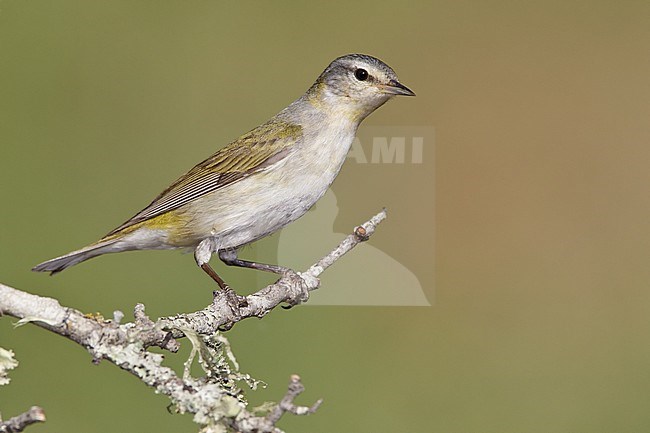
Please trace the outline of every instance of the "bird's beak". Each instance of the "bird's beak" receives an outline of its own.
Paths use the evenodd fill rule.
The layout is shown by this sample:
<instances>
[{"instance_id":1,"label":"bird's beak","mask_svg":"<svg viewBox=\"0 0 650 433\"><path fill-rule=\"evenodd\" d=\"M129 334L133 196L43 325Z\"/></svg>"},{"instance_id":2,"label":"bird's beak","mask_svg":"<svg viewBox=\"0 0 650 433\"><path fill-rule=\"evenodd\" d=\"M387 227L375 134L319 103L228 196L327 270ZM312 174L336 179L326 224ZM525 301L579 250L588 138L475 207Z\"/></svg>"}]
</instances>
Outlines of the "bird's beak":
<instances>
[{"instance_id":1,"label":"bird's beak","mask_svg":"<svg viewBox=\"0 0 650 433\"><path fill-rule=\"evenodd\" d=\"M388 84L380 86L385 93L393 95L415 96L415 93L409 89L409 88L395 80L390 80Z\"/></svg>"}]
</instances>

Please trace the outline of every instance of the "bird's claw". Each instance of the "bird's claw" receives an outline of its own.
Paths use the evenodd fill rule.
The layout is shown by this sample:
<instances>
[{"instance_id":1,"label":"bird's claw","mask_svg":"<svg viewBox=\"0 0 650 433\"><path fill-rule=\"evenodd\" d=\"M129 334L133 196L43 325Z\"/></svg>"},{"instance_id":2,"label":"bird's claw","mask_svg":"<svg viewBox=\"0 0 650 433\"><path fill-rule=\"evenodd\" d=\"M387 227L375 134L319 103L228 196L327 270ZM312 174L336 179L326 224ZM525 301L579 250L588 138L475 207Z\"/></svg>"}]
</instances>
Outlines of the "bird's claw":
<instances>
[{"instance_id":1,"label":"bird's claw","mask_svg":"<svg viewBox=\"0 0 650 433\"><path fill-rule=\"evenodd\" d=\"M306 302L309 298L311 289L318 287L319 283L318 279L307 273L300 273L290 270L284 273L283 278L287 280L288 284L292 287L297 287L300 291L294 294L291 299L287 300L285 306L282 306L283 309L290 309L297 305Z\"/></svg>"},{"instance_id":2,"label":"bird's claw","mask_svg":"<svg viewBox=\"0 0 650 433\"><path fill-rule=\"evenodd\" d=\"M230 286L226 285L221 289L213 292L215 301L221 300L226 303L233 315L234 320L219 327L220 330L224 331L228 330L233 326L234 322L241 320L241 308L248 306L248 303L245 296L238 295Z\"/></svg>"}]
</instances>

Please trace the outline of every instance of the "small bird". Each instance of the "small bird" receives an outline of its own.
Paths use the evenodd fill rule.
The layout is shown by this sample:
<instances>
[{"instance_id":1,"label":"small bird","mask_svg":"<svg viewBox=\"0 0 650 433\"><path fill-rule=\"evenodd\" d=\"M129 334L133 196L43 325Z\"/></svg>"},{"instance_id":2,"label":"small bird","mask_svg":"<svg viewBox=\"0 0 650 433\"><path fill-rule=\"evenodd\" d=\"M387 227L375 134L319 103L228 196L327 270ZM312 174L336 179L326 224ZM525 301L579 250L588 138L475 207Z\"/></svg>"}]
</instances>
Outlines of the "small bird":
<instances>
[{"instance_id":1,"label":"small bird","mask_svg":"<svg viewBox=\"0 0 650 433\"><path fill-rule=\"evenodd\" d=\"M282 266L258 263L239 259L237 253L239 248L273 233L302 216L323 196L338 174L345 160L359 125L368 115L396 95L416 96L411 90L399 82L394 70L374 56L351 54L337 58L326 68L307 92L265 123L246 133L191 169L160 194L146 207L130 219L93 244L37 265L31 270L55 273L99 255L134 250L161 249L193 249L196 262L223 290L228 287L208 263L215 252L226 265L245 267L281 274L290 270Z\"/></svg>"}]
</instances>

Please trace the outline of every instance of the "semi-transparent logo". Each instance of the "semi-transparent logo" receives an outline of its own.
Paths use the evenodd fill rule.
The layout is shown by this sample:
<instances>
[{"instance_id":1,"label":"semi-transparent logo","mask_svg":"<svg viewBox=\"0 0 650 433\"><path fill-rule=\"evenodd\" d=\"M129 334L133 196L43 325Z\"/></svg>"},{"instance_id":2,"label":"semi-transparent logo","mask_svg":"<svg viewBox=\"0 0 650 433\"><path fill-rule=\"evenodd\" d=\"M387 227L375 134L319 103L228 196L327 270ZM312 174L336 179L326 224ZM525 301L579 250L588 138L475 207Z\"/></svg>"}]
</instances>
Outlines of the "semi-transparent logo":
<instances>
[{"instance_id":1,"label":"semi-transparent logo","mask_svg":"<svg viewBox=\"0 0 650 433\"><path fill-rule=\"evenodd\" d=\"M338 261L321 276L321 288L313 292L308 305L406 306L429 306L433 300L434 260L433 228L434 224L433 206L423 206L434 200L434 150L435 136L433 127L386 127L371 126L361 129L352 146L341 175L330 189L307 214L258 247L257 257L303 271L350 233L353 226L363 222L388 202L395 202L394 209L388 206L388 221L393 214L403 216L395 219L403 223L414 215L429 222L425 227L431 233L421 233L413 239L411 227L400 227L397 223L380 225L376 234L370 241L360 245ZM405 235L400 240L400 248L395 248L377 241L385 230L396 230ZM343 224L336 224L343 214L347 215ZM414 248L406 248L401 242L411 243ZM428 242L422 242L423 236L429 236ZM402 255L394 254L399 249Z\"/></svg>"}]
</instances>

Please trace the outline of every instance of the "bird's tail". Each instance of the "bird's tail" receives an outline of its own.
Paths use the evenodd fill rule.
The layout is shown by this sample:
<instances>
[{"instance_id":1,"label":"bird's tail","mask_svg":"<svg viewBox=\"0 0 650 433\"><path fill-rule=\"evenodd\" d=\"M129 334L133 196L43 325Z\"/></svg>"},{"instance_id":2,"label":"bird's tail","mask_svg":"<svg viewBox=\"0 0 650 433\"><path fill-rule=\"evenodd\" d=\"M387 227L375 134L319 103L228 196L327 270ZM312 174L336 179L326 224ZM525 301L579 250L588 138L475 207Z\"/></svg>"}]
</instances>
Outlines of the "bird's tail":
<instances>
[{"instance_id":1,"label":"bird's tail","mask_svg":"<svg viewBox=\"0 0 650 433\"><path fill-rule=\"evenodd\" d=\"M108 253L121 251L123 250L114 244L119 241L119 237L113 239L103 240L80 249L42 263L35 266L31 271L44 272L50 272L52 275L62 271L67 268L97 256Z\"/></svg>"}]
</instances>

